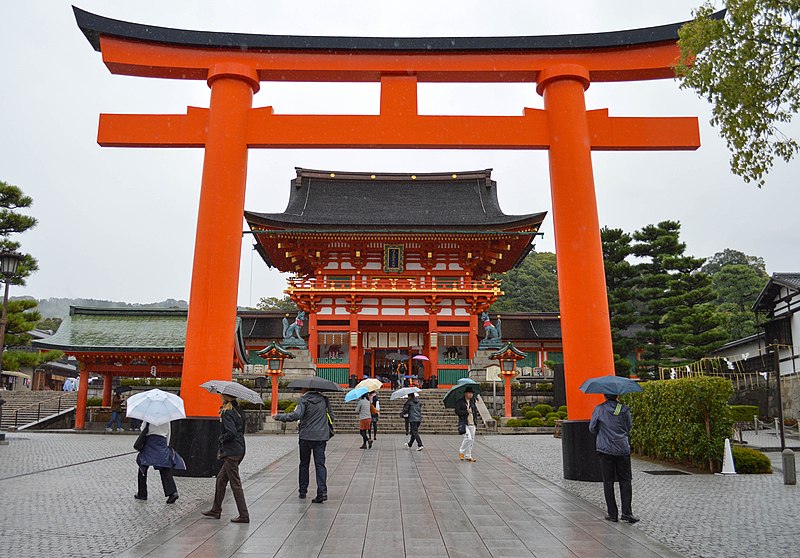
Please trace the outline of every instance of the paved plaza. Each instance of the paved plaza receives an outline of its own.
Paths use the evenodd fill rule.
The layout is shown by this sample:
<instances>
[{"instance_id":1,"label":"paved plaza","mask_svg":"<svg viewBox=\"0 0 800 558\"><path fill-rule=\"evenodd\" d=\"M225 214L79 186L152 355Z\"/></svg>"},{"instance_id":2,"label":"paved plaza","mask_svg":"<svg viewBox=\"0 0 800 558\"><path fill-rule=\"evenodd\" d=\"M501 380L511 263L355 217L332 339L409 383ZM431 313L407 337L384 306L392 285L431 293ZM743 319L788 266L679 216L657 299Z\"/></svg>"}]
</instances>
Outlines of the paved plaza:
<instances>
[{"instance_id":1,"label":"paved plaza","mask_svg":"<svg viewBox=\"0 0 800 558\"><path fill-rule=\"evenodd\" d=\"M297 439L290 436L248 435L248 454L241 467L252 520L249 525L230 524L236 508L229 493L220 522L200 516L213 497L213 479L176 478L181 498L173 505L165 505L157 473L150 480L150 498L147 502L134 501L135 468L132 435L90 435L43 433L9 433L10 445L0 447L0 492L3 502L0 555L24 557L121 556L127 557L320 556L475 556L598 557L757 556L791 555L796 551L794 518L800 499L797 486L783 486L781 474L726 477L710 475L651 475L645 471L667 470L666 466L634 458L634 512L643 520L634 526L603 521L602 485L562 480L560 441L549 436L484 436L476 443L477 464L458 461L458 436L426 436L424 452L406 449L401 435L380 436L373 450L359 450L360 437L341 433L328 444L329 500L321 505L297 498Z\"/></svg>"}]
</instances>

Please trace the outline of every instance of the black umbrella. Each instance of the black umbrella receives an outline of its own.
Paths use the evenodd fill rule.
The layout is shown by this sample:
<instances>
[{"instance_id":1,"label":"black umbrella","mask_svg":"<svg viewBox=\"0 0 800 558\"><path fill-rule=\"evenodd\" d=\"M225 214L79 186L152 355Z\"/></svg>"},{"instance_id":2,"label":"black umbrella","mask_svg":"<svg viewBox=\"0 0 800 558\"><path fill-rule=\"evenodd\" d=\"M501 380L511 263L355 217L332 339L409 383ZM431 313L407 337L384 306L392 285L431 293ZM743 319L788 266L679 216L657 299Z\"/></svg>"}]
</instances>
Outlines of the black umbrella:
<instances>
[{"instance_id":1,"label":"black umbrella","mask_svg":"<svg viewBox=\"0 0 800 558\"><path fill-rule=\"evenodd\" d=\"M399 361L404 361L409 359L409 356L407 354L396 352L392 352L394 353L388 353L386 356L387 359Z\"/></svg>"},{"instance_id":2,"label":"black umbrella","mask_svg":"<svg viewBox=\"0 0 800 558\"><path fill-rule=\"evenodd\" d=\"M321 391L343 391L339 385L329 380L314 376L307 377L295 380L289 383L288 387L291 389L300 389L304 388Z\"/></svg>"},{"instance_id":3,"label":"black umbrella","mask_svg":"<svg viewBox=\"0 0 800 558\"><path fill-rule=\"evenodd\" d=\"M119 395L123 393L132 391L132 390L131 386L126 386L128 385L122 386L123 385L115 387L114 389L115 393Z\"/></svg>"}]
</instances>

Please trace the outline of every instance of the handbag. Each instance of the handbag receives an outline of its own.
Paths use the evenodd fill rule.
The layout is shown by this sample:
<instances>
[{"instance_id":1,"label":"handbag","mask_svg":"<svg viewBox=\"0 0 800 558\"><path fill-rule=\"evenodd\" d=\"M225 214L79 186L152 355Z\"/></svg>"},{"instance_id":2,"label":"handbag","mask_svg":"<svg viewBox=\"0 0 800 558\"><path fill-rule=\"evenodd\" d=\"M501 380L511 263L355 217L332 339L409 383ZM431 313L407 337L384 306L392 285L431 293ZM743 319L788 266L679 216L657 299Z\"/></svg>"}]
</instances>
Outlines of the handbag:
<instances>
[{"instance_id":1,"label":"handbag","mask_svg":"<svg viewBox=\"0 0 800 558\"><path fill-rule=\"evenodd\" d=\"M140 452L144 449L146 442L146 438L148 434L149 430L149 422L143 431L141 431L134 443L133 446L135 450Z\"/></svg>"},{"instance_id":2,"label":"handbag","mask_svg":"<svg viewBox=\"0 0 800 558\"><path fill-rule=\"evenodd\" d=\"M466 434L466 424L462 422L459 422L458 427L458 433L459 435L463 435Z\"/></svg>"}]
</instances>

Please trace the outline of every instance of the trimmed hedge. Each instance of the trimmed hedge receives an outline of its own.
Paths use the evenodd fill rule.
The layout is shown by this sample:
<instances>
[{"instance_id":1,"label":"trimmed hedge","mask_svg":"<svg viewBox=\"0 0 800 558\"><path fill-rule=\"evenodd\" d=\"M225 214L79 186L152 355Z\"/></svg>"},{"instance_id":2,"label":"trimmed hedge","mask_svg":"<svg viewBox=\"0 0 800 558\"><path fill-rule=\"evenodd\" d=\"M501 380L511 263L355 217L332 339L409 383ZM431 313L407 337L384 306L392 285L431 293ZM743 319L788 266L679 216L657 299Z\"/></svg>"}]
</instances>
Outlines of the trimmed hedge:
<instances>
[{"instance_id":1,"label":"trimmed hedge","mask_svg":"<svg viewBox=\"0 0 800 558\"><path fill-rule=\"evenodd\" d=\"M759 407L750 405L729 405L729 408L733 422L746 422L750 423L753 421L753 417L759 415Z\"/></svg>"},{"instance_id":2,"label":"trimmed hedge","mask_svg":"<svg viewBox=\"0 0 800 558\"><path fill-rule=\"evenodd\" d=\"M511 427L521 427L525 421L520 419L510 419L506 422L506 426Z\"/></svg>"},{"instance_id":3,"label":"trimmed hedge","mask_svg":"<svg viewBox=\"0 0 800 558\"><path fill-rule=\"evenodd\" d=\"M90 397L88 398L87 399L86 406L89 407L102 406L102 398L100 397Z\"/></svg>"},{"instance_id":4,"label":"trimmed hedge","mask_svg":"<svg viewBox=\"0 0 800 558\"><path fill-rule=\"evenodd\" d=\"M542 417L541 413L535 410L529 410L523 414L526 420L537 419L541 419Z\"/></svg>"},{"instance_id":5,"label":"trimmed hedge","mask_svg":"<svg viewBox=\"0 0 800 558\"><path fill-rule=\"evenodd\" d=\"M563 412L563 413L567 413L567 406L565 405L561 406L556 410L560 413Z\"/></svg>"},{"instance_id":6,"label":"trimmed hedge","mask_svg":"<svg viewBox=\"0 0 800 558\"><path fill-rule=\"evenodd\" d=\"M735 467L737 473L746 474L772 474L772 467L770 459L764 454L758 450L733 445L732 452Z\"/></svg>"},{"instance_id":7,"label":"trimmed hedge","mask_svg":"<svg viewBox=\"0 0 800 558\"><path fill-rule=\"evenodd\" d=\"M540 413L543 417L547 415L548 413L552 413L553 411L553 407L547 404L537 404L533 409Z\"/></svg>"},{"instance_id":8,"label":"trimmed hedge","mask_svg":"<svg viewBox=\"0 0 800 558\"><path fill-rule=\"evenodd\" d=\"M556 420L560 420L556 415L555 417L551 417L547 418L545 423L547 427L548 426L555 426L555 424Z\"/></svg>"},{"instance_id":9,"label":"trimmed hedge","mask_svg":"<svg viewBox=\"0 0 800 558\"><path fill-rule=\"evenodd\" d=\"M630 406L633 420L633 427L630 439L632 447L640 454L687 464L698 467L708 467L711 472L718 470L723 455L725 438L730 437L733 423L727 403L734 391L730 380L712 377L693 377L673 380L644 382L642 392L623 396L624 402Z\"/></svg>"},{"instance_id":10,"label":"trimmed hedge","mask_svg":"<svg viewBox=\"0 0 800 558\"><path fill-rule=\"evenodd\" d=\"M527 421L529 427L542 427L546 425L545 421L541 418L532 418Z\"/></svg>"},{"instance_id":11,"label":"trimmed hedge","mask_svg":"<svg viewBox=\"0 0 800 558\"><path fill-rule=\"evenodd\" d=\"M556 414L558 414L560 420L566 420L568 415L566 411L560 411Z\"/></svg>"}]
</instances>

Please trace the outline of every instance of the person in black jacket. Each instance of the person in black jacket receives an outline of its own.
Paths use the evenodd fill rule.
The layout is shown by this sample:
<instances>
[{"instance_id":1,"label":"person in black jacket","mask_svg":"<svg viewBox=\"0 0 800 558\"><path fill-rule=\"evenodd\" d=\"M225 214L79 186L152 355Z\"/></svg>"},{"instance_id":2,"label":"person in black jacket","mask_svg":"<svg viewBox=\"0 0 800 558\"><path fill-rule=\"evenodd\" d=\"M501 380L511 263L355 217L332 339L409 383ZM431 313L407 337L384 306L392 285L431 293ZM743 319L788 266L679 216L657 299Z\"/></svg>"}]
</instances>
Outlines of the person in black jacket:
<instances>
[{"instance_id":1,"label":"person in black jacket","mask_svg":"<svg viewBox=\"0 0 800 558\"><path fill-rule=\"evenodd\" d=\"M221 433L219 437L219 443L218 458L224 461L217 475L214 503L210 511L201 512L205 516L219 519L221 514L223 500L225 496L227 484L229 480L238 511L239 516L230 520L234 523L249 523L249 513L246 503L239 472L239 465L245 456L244 421L234 396L222 395L223 404L219 412L221 427Z\"/></svg>"},{"instance_id":2,"label":"person in black jacket","mask_svg":"<svg viewBox=\"0 0 800 558\"><path fill-rule=\"evenodd\" d=\"M472 388L466 387L463 399L458 400L455 405L455 413L458 417L458 432L463 434L464 437L459 452L459 458L463 461L475 462L477 460L472 457L472 449L474 444L478 414L473 392Z\"/></svg>"}]
</instances>

